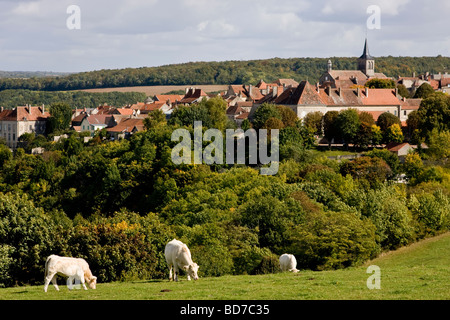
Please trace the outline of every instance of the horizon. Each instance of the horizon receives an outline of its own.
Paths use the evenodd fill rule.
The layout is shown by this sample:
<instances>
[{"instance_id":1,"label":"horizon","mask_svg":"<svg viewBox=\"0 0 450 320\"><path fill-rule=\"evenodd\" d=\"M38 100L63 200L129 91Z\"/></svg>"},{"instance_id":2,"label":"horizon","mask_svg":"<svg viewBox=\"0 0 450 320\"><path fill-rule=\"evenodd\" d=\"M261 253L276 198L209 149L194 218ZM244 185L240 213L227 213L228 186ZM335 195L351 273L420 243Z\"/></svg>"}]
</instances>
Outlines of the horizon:
<instances>
[{"instance_id":1,"label":"horizon","mask_svg":"<svg viewBox=\"0 0 450 320\"><path fill-rule=\"evenodd\" d=\"M68 0L0 0L0 70L11 72L19 70L31 72L54 72L73 73L131 68L155 67L193 62L249 61L270 59L351 57L358 56L362 50L364 39L368 38L371 55L378 57L424 57L447 56L450 51L450 37L446 31L446 16L450 11L450 2L442 0L424 3L418 0L401 0L393 2L388 0L341 1L283 0L265 0L256 4L252 1L233 0L225 2L217 0L176 0L168 1L154 0L112 1L100 0L96 1L78 0L76 4Z\"/></svg>"}]
</instances>

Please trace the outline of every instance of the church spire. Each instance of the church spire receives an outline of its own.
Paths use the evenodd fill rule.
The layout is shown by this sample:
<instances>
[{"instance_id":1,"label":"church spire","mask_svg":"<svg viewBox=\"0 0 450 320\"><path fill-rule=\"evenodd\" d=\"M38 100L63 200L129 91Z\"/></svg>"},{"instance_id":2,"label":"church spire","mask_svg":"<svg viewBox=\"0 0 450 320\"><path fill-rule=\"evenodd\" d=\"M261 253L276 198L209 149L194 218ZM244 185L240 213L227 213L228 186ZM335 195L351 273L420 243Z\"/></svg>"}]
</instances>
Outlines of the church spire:
<instances>
[{"instance_id":1,"label":"church spire","mask_svg":"<svg viewBox=\"0 0 450 320\"><path fill-rule=\"evenodd\" d=\"M372 60L374 59L371 55L370 57L368 46L367 39L366 37L363 51L363 53L360 57L360 59L368 59Z\"/></svg>"},{"instance_id":2,"label":"church spire","mask_svg":"<svg viewBox=\"0 0 450 320\"><path fill-rule=\"evenodd\" d=\"M358 59L358 70L362 71L367 77L373 77L375 73L374 70L375 63L374 58L369 53L367 39L366 37L364 46L363 53Z\"/></svg>"}]
</instances>

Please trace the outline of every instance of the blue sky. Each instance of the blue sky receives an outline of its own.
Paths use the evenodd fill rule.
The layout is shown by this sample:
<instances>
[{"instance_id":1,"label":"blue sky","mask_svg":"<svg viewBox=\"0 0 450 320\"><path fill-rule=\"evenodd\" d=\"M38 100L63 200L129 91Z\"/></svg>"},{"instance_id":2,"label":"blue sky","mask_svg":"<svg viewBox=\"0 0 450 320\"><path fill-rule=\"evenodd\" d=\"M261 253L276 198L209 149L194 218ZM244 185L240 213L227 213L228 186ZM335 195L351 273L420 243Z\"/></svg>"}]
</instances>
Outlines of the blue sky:
<instances>
[{"instance_id":1,"label":"blue sky","mask_svg":"<svg viewBox=\"0 0 450 320\"><path fill-rule=\"evenodd\" d=\"M0 70L15 71L48 71L73 72L132 67L155 66L193 61L246 60L272 58L357 56L361 54L366 34L369 40L370 53L374 56L450 56L450 33L448 27L448 19L450 15L450 1L446 0L367 0L354 1L346 0L257 0L131 0L127 1L105 0L0 0ZM72 4L80 7L81 28L73 30L67 29L66 20L70 17L66 9ZM366 22L370 15L366 11L371 4L380 7L380 29L367 30Z\"/></svg>"}]
</instances>

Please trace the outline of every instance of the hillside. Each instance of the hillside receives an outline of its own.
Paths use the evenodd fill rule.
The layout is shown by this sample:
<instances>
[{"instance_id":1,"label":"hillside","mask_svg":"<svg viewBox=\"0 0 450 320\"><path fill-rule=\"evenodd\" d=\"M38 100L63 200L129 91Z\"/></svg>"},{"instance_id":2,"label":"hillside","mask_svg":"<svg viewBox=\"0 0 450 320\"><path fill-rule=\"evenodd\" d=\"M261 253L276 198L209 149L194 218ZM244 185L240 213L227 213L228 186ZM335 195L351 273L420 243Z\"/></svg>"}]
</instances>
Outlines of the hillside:
<instances>
[{"instance_id":1,"label":"hillside","mask_svg":"<svg viewBox=\"0 0 450 320\"><path fill-rule=\"evenodd\" d=\"M0 90L11 89L52 90L69 90L139 86L172 85L188 85L207 84L211 85L236 84L256 84L261 78L268 83L279 78L291 78L298 81L305 80L315 83L326 69L328 58L293 58L287 59L273 58L262 60L209 62L193 62L155 67L147 67L110 70L102 70L78 73L62 77L51 77L23 79L12 78L6 79L0 79ZM429 72L450 72L450 57L395 57L389 56L376 58L376 70L392 77L403 76L409 76L414 72L418 74ZM333 69L356 69L356 57L332 57Z\"/></svg>"},{"instance_id":2,"label":"hillside","mask_svg":"<svg viewBox=\"0 0 450 320\"><path fill-rule=\"evenodd\" d=\"M44 294L42 285L0 289L0 299L18 300L39 299L61 300L71 299L84 300L120 299L181 300L193 299L198 300L229 300L280 300L336 299L340 300L367 299L412 299L446 300L450 299L450 286L447 281L450 270L450 232L442 235L415 243L409 246L388 253L359 267L337 270L316 272L302 269L298 274L280 273L261 275L252 275L212 277L201 278L197 281L187 282L184 275L179 283L169 282L165 280L155 280L107 283L98 285L96 290L75 290L70 293L59 278L60 292L58 292L50 285L48 293ZM378 265L381 271L381 289L369 290L366 285L367 278L371 275L365 272L368 265Z\"/></svg>"}]
</instances>

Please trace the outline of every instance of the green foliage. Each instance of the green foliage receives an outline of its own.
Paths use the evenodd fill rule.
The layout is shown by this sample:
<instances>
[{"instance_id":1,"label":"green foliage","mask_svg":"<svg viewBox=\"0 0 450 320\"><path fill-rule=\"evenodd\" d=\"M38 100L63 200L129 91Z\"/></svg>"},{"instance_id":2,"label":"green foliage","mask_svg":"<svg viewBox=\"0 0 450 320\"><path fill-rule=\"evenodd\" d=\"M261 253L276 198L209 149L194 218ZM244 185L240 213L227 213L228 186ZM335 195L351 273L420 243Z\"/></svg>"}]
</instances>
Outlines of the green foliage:
<instances>
[{"instance_id":1,"label":"green foliage","mask_svg":"<svg viewBox=\"0 0 450 320\"><path fill-rule=\"evenodd\" d=\"M137 92L111 92L99 93L79 91L35 91L23 89L19 89L15 90L0 90L0 105L1 105L7 108L13 108L17 106L29 104L34 105L49 105L62 102L63 101L73 108L95 108L105 103L119 107L145 100L147 96L143 93Z\"/></svg>"},{"instance_id":2,"label":"green foliage","mask_svg":"<svg viewBox=\"0 0 450 320\"><path fill-rule=\"evenodd\" d=\"M434 234L440 231L448 230L450 223L450 197L442 192L442 190L437 190L432 193L425 193L413 195L411 202L412 211L418 222L418 234L422 237L427 234Z\"/></svg>"},{"instance_id":3,"label":"green foliage","mask_svg":"<svg viewBox=\"0 0 450 320\"><path fill-rule=\"evenodd\" d=\"M392 175L392 171L388 164L382 159L377 157L372 158L370 157L360 157L356 159L347 162L342 165L340 170L343 175L349 174L358 179L362 179L366 181L373 187L375 187L381 183L382 183Z\"/></svg>"},{"instance_id":4,"label":"green foliage","mask_svg":"<svg viewBox=\"0 0 450 320\"><path fill-rule=\"evenodd\" d=\"M71 106L66 103L55 103L50 106L50 116L48 120L48 125L47 127L48 133L53 133L63 131L69 129L71 123L72 117L72 110Z\"/></svg>"},{"instance_id":5,"label":"green foliage","mask_svg":"<svg viewBox=\"0 0 450 320\"><path fill-rule=\"evenodd\" d=\"M399 118L396 116L388 112L384 112L378 117L377 124L381 129L383 132L387 132L385 131L394 124L401 126L401 122Z\"/></svg>"},{"instance_id":6,"label":"green foliage","mask_svg":"<svg viewBox=\"0 0 450 320\"><path fill-rule=\"evenodd\" d=\"M280 112L276 105L272 104L265 103L258 107L254 113L252 122L253 126L255 129L259 129L263 127L268 119L273 118L279 119L281 122L282 118L282 117Z\"/></svg>"},{"instance_id":7,"label":"green foliage","mask_svg":"<svg viewBox=\"0 0 450 320\"><path fill-rule=\"evenodd\" d=\"M391 79L381 79L375 78L370 80L365 83L365 86L369 88L384 88L391 89L395 88L395 81Z\"/></svg>"},{"instance_id":8,"label":"green foliage","mask_svg":"<svg viewBox=\"0 0 450 320\"><path fill-rule=\"evenodd\" d=\"M427 98L432 95L433 95L435 91L431 85L425 82L423 84L419 86L415 92L414 98Z\"/></svg>"},{"instance_id":9,"label":"green foliage","mask_svg":"<svg viewBox=\"0 0 450 320\"><path fill-rule=\"evenodd\" d=\"M315 134L320 135L322 134L322 119L324 115L319 111L315 111L317 112L310 112L305 116L303 120L305 126L312 129Z\"/></svg>"},{"instance_id":10,"label":"green foliage","mask_svg":"<svg viewBox=\"0 0 450 320\"><path fill-rule=\"evenodd\" d=\"M434 94L422 100L422 101L418 110L418 128L420 131L421 136L428 139L431 132L435 129L439 132L443 131L450 130L450 96L446 95L442 93L434 93Z\"/></svg>"},{"instance_id":11,"label":"green foliage","mask_svg":"<svg viewBox=\"0 0 450 320\"><path fill-rule=\"evenodd\" d=\"M384 141L387 143L392 142L399 143L403 142L404 139L403 134L401 128L398 124L395 123L387 128L384 134Z\"/></svg>"},{"instance_id":12,"label":"green foliage","mask_svg":"<svg viewBox=\"0 0 450 320\"><path fill-rule=\"evenodd\" d=\"M222 100L214 100L208 105L206 100L197 107L182 108L174 124L161 122L124 140L83 144L80 134L73 133L58 142L48 142L32 135L22 136L23 148L18 148L14 155L5 147L0 149L0 286L41 282L43 265L48 254L79 256L86 259L101 282L132 279L166 278L168 271L164 256L164 246L174 237L188 244L194 261L200 264L200 276L221 276L229 274L256 274L278 271L277 257L284 252L295 253L300 267L327 269L356 265L382 251L408 244L418 238L448 230L448 203L450 191L450 171L438 161L423 163L418 154L408 155L402 167L394 155L385 150L373 150L364 157L341 162L328 159L320 151L308 150L314 143L314 130L293 121L289 109L267 107L279 113L282 126L280 130L280 170L276 176L261 176L258 169L242 165L216 167L204 165L174 165L170 159L171 149L176 143L170 140L173 130L184 124L189 131L192 120L199 116L211 125L222 126ZM411 180L406 187L390 186L392 174L405 172ZM25 153L36 142L47 150L40 156ZM440 131L438 143L432 144L432 151L445 139L446 131Z\"/></svg>"},{"instance_id":13,"label":"green foliage","mask_svg":"<svg viewBox=\"0 0 450 320\"><path fill-rule=\"evenodd\" d=\"M130 68L110 70L102 70L72 74L66 76L32 77L28 79L17 78L15 74L10 74L11 78L0 79L0 90L11 89L24 89L53 91L58 90L69 90L131 86L172 85L219 84L236 84L251 83L256 84L261 78L270 83L280 78L292 78L297 81L308 79L312 83L317 82L319 77L326 69L328 58L291 58L287 59L273 58L260 60L211 62L193 62L155 67ZM385 74L389 77L394 77L411 74L415 72L419 74L431 71L437 72L447 70L450 63L450 58L445 56L431 57L388 57L377 57L377 71ZM344 70L353 70L357 69L355 57L334 57L333 62L333 68Z\"/></svg>"},{"instance_id":14,"label":"green foliage","mask_svg":"<svg viewBox=\"0 0 450 320\"><path fill-rule=\"evenodd\" d=\"M371 222L367 219L361 219L351 213L331 212L309 212L305 218L305 223L297 226L291 231L291 238L292 244L289 251L297 257L297 268L306 268L316 270L335 269L344 267L348 267L373 257L375 252L375 228Z\"/></svg>"},{"instance_id":15,"label":"green foliage","mask_svg":"<svg viewBox=\"0 0 450 320\"><path fill-rule=\"evenodd\" d=\"M341 136L347 144L353 142L358 132L360 126L360 122L359 118L358 113L355 109L346 109L341 111L340 111L335 121L335 125L340 134L340 138Z\"/></svg>"}]
</instances>

